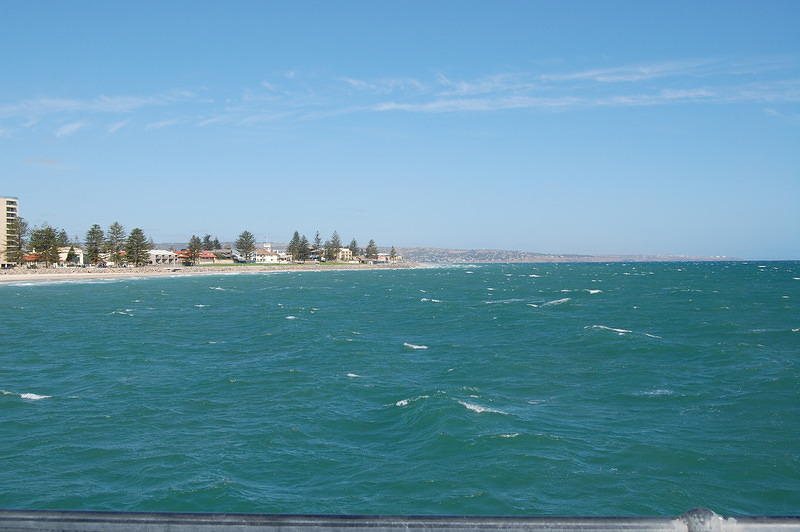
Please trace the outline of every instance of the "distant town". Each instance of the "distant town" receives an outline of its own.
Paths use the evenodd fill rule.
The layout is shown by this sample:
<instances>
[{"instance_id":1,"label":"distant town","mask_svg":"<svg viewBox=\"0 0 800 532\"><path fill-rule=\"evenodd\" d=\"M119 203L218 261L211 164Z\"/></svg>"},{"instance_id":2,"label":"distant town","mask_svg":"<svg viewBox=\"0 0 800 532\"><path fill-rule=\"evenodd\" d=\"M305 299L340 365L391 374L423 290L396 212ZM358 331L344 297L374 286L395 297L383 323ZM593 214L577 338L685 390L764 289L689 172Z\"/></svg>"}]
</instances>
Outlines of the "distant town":
<instances>
[{"instance_id":1,"label":"distant town","mask_svg":"<svg viewBox=\"0 0 800 532\"><path fill-rule=\"evenodd\" d=\"M157 245L138 227L127 231L118 221L105 228L97 224L91 226L82 238L77 236L70 238L65 230L45 224L31 228L20 214L20 203L17 197L0 197L0 204L5 214L5 222L0 227L0 267L5 269L22 268L26 269L92 267L107 268L157 266L172 267L235 264L248 265L329 263L338 264L390 264L403 262L403 258L392 246L388 251L379 249L373 239L363 249L354 238L345 246L336 230L324 241L317 230L312 240L296 231L287 245L278 248L267 242L259 245L251 231L244 230L233 243L222 243L210 234L192 235L184 245L177 244Z\"/></svg>"},{"instance_id":2,"label":"distant town","mask_svg":"<svg viewBox=\"0 0 800 532\"><path fill-rule=\"evenodd\" d=\"M336 230L324 241L317 230L311 239L295 230L288 243L258 242L250 231L243 231L234 242L222 242L212 234L193 235L184 243L154 243L139 227L128 231L116 221L106 228L96 224L89 228L83 237L69 237L65 231L46 224L31 228L20 214L18 197L0 197L0 207L4 207L6 222L0 225L0 266L4 269L22 269L85 267L111 268L152 266L169 267L227 265L352 264L396 264L405 262L439 264L462 263L631 262L738 260L727 257L656 255L616 255L552 254L513 250L485 249L455 249L424 247L380 247L371 239L363 249L354 238L345 246Z\"/></svg>"}]
</instances>

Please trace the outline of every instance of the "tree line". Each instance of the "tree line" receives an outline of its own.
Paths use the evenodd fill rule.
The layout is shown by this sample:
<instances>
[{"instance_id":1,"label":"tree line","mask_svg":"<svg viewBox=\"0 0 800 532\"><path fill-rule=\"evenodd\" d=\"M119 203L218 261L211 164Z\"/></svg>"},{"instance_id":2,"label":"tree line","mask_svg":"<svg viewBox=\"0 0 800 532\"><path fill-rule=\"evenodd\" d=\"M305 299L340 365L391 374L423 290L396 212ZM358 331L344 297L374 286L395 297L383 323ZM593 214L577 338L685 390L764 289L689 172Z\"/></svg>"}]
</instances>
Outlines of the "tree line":
<instances>
[{"instance_id":1,"label":"tree line","mask_svg":"<svg viewBox=\"0 0 800 532\"><path fill-rule=\"evenodd\" d=\"M149 253L153 246L152 241L147 239L141 228L134 228L128 233L121 224L115 222L105 231L97 224L92 225L86 234L84 244L86 261L92 264L109 261L119 264L129 264L137 266L149 264ZM65 230L55 228L46 223L31 229L23 218L17 217L11 225L9 232L9 260L19 264L24 263L26 255L30 252L37 254L37 261L50 265L60 262L59 249L70 246L64 261L68 263L78 263L78 256L75 250L81 246L77 237L71 242Z\"/></svg>"}]
</instances>

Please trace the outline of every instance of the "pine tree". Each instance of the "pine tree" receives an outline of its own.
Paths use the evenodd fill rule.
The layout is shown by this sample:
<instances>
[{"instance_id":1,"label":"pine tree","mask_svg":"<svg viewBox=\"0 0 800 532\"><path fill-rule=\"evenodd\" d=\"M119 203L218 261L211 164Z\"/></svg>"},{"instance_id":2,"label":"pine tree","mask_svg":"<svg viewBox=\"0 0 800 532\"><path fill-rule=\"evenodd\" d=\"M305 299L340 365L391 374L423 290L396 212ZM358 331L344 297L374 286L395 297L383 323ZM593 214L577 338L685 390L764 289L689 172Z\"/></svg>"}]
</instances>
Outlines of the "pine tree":
<instances>
[{"instance_id":1,"label":"pine tree","mask_svg":"<svg viewBox=\"0 0 800 532\"><path fill-rule=\"evenodd\" d=\"M201 247L202 245L202 250L210 250L214 249L210 234L207 234L203 236Z\"/></svg>"},{"instance_id":2,"label":"pine tree","mask_svg":"<svg viewBox=\"0 0 800 532\"><path fill-rule=\"evenodd\" d=\"M57 242L59 247L65 247L70 245L69 239L67 233L64 229L61 229L57 234Z\"/></svg>"},{"instance_id":3,"label":"pine tree","mask_svg":"<svg viewBox=\"0 0 800 532\"><path fill-rule=\"evenodd\" d=\"M290 256L292 260L299 260L300 256L301 248L300 250L301 238L299 232L295 231L287 247L286 252Z\"/></svg>"},{"instance_id":4,"label":"pine tree","mask_svg":"<svg viewBox=\"0 0 800 532\"><path fill-rule=\"evenodd\" d=\"M313 242L313 248L319 256L322 250L322 243L319 231L316 231L315 236Z\"/></svg>"},{"instance_id":5,"label":"pine tree","mask_svg":"<svg viewBox=\"0 0 800 532\"><path fill-rule=\"evenodd\" d=\"M34 230L31 235L30 245L38 256L39 254L39 260L46 263L49 266L59 262L59 251L58 253L59 244L58 235L55 229L46 224L41 227Z\"/></svg>"},{"instance_id":6,"label":"pine tree","mask_svg":"<svg viewBox=\"0 0 800 532\"><path fill-rule=\"evenodd\" d=\"M128 238L126 244L126 255L127 261L135 266L141 266L149 263L149 255L150 245L142 230L139 228L133 228Z\"/></svg>"},{"instance_id":7,"label":"pine tree","mask_svg":"<svg viewBox=\"0 0 800 532\"><path fill-rule=\"evenodd\" d=\"M378 256L378 249L373 239L370 240L366 248L365 253L366 257L370 259L376 259Z\"/></svg>"},{"instance_id":8,"label":"pine tree","mask_svg":"<svg viewBox=\"0 0 800 532\"><path fill-rule=\"evenodd\" d=\"M12 263L21 264L24 262L24 257L27 246L27 239L29 235L29 230L28 223L22 218L17 216L11 223L8 233L8 261Z\"/></svg>"},{"instance_id":9,"label":"pine tree","mask_svg":"<svg viewBox=\"0 0 800 532\"><path fill-rule=\"evenodd\" d=\"M336 260L338 257L339 251L342 246L341 240L339 236L337 231L334 230L330 240L326 243L326 258L329 260Z\"/></svg>"},{"instance_id":10,"label":"pine tree","mask_svg":"<svg viewBox=\"0 0 800 532\"><path fill-rule=\"evenodd\" d=\"M395 261L397 257L397 253L394 247L392 245L389 256L391 262L393 262Z\"/></svg>"},{"instance_id":11,"label":"pine tree","mask_svg":"<svg viewBox=\"0 0 800 532\"><path fill-rule=\"evenodd\" d=\"M353 238L350 243L348 247L348 248L351 252L353 256L354 257L360 254L359 251L360 251L357 242L355 238Z\"/></svg>"},{"instance_id":12,"label":"pine tree","mask_svg":"<svg viewBox=\"0 0 800 532\"><path fill-rule=\"evenodd\" d=\"M108 229L106 236L105 249L110 261L111 261L117 266L121 265L125 260L125 256L121 253L125 249L127 236L123 226L117 222L114 222Z\"/></svg>"},{"instance_id":13,"label":"pine tree","mask_svg":"<svg viewBox=\"0 0 800 532\"><path fill-rule=\"evenodd\" d=\"M103 231L98 224L94 224L87 232L85 239L86 250L86 254L89 264L96 264L101 261L100 256L103 249L105 240Z\"/></svg>"},{"instance_id":14,"label":"pine tree","mask_svg":"<svg viewBox=\"0 0 800 532\"><path fill-rule=\"evenodd\" d=\"M239 236L235 243L235 247L238 251L239 255L243 257L245 261L250 261L255 249L255 238L253 234L248 231L244 231Z\"/></svg>"},{"instance_id":15,"label":"pine tree","mask_svg":"<svg viewBox=\"0 0 800 532\"><path fill-rule=\"evenodd\" d=\"M78 262L78 256L75 250L74 246L71 246L66 256L65 261L66 263L75 264Z\"/></svg>"},{"instance_id":16,"label":"pine tree","mask_svg":"<svg viewBox=\"0 0 800 532\"><path fill-rule=\"evenodd\" d=\"M212 243L212 249L221 249L222 246L221 245L219 240L215 237Z\"/></svg>"},{"instance_id":17,"label":"pine tree","mask_svg":"<svg viewBox=\"0 0 800 532\"><path fill-rule=\"evenodd\" d=\"M310 248L308 240L305 235L302 235L298 246L299 252L299 258L304 261L310 257Z\"/></svg>"},{"instance_id":18,"label":"pine tree","mask_svg":"<svg viewBox=\"0 0 800 532\"><path fill-rule=\"evenodd\" d=\"M193 265L196 264L199 258L201 251L205 249L204 245L201 241L200 238L193 234L188 244L187 249L189 255L189 259ZM209 242L211 236L207 235L205 236L209 236ZM204 240L205 243L205 237Z\"/></svg>"}]
</instances>

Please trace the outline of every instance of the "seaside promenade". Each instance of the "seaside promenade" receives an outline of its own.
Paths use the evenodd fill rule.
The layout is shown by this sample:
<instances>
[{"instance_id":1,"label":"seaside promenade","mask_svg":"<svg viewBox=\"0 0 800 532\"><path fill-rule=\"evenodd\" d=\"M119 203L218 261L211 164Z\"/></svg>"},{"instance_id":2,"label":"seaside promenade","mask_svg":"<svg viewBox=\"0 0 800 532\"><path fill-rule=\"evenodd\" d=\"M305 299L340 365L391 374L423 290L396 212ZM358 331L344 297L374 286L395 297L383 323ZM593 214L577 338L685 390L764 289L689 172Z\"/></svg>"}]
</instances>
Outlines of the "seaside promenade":
<instances>
[{"instance_id":1,"label":"seaside promenade","mask_svg":"<svg viewBox=\"0 0 800 532\"><path fill-rule=\"evenodd\" d=\"M264 265L257 264L235 265L181 266L151 266L120 268L62 268L12 269L0 270L0 283L9 282L66 281L75 280L156 277L259 273L301 271L314 272L352 270L388 270L418 268L422 265L412 262L401 262L386 264L348 264L340 263L286 264Z\"/></svg>"}]
</instances>

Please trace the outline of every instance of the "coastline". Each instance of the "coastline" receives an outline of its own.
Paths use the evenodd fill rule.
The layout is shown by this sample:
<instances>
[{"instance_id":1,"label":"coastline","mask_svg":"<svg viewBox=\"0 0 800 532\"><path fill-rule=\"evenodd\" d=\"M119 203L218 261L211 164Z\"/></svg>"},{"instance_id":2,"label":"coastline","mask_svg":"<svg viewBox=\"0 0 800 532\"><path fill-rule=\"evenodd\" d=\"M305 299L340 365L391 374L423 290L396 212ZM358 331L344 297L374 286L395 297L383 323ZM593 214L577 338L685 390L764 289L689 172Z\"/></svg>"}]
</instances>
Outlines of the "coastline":
<instances>
[{"instance_id":1,"label":"coastline","mask_svg":"<svg viewBox=\"0 0 800 532\"><path fill-rule=\"evenodd\" d=\"M105 280L128 278L140 278L237 274L304 271L311 272L358 270L382 270L411 269L425 267L412 261L392 264L294 264L270 266L266 265L220 266L202 266L166 267L149 266L134 268L44 268L28 270L0 270L0 284L14 282Z\"/></svg>"}]
</instances>

